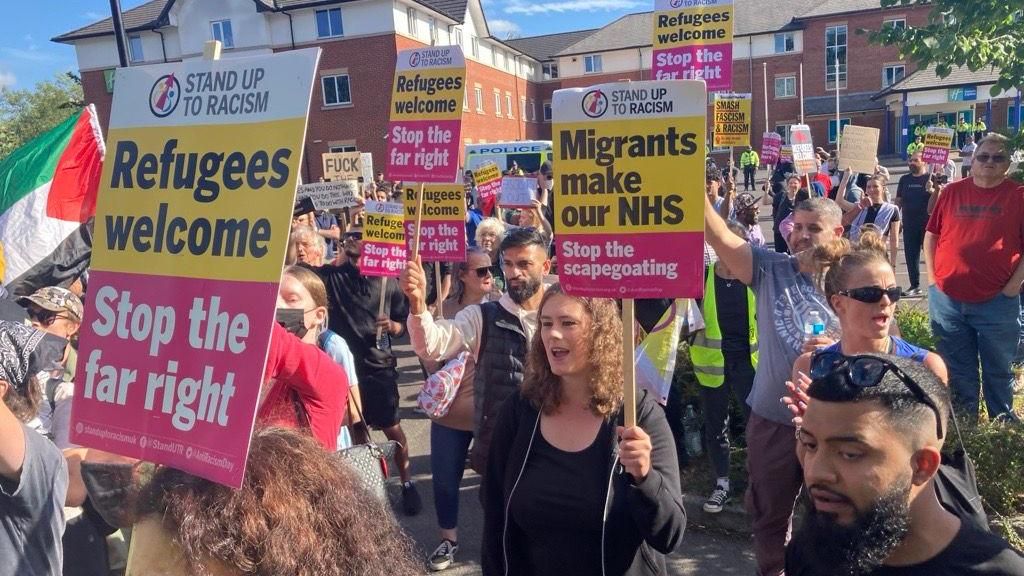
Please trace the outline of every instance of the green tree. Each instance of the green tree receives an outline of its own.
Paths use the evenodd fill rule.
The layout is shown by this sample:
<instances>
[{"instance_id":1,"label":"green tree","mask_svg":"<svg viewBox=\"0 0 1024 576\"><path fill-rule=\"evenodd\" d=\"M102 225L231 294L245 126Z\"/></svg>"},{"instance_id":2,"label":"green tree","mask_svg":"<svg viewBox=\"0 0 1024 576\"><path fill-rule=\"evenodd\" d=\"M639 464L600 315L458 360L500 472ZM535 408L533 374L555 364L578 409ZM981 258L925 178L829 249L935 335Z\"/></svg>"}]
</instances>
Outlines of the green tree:
<instances>
[{"instance_id":1,"label":"green tree","mask_svg":"<svg viewBox=\"0 0 1024 576\"><path fill-rule=\"evenodd\" d=\"M0 158L5 157L12 151L38 135L52 128L66 119L84 105L84 98L80 78L72 73L57 75L53 80L39 82L33 89L14 90L8 89L0 89Z\"/></svg>"},{"instance_id":2,"label":"green tree","mask_svg":"<svg viewBox=\"0 0 1024 576\"><path fill-rule=\"evenodd\" d=\"M931 6L928 25L902 28L888 27L870 33L871 39L881 44L897 46L901 52L901 57L909 58L923 68L932 64L939 78L945 78L957 67L965 67L973 71L992 68L999 72L999 78L991 92L993 97L1011 88L1024 86L1024 26L1021 0L880 0L883 8L927 4ZM1014 144L1018 150L1023 147L1024 141L1017 133Z\"/></svg>"}]
</instances>

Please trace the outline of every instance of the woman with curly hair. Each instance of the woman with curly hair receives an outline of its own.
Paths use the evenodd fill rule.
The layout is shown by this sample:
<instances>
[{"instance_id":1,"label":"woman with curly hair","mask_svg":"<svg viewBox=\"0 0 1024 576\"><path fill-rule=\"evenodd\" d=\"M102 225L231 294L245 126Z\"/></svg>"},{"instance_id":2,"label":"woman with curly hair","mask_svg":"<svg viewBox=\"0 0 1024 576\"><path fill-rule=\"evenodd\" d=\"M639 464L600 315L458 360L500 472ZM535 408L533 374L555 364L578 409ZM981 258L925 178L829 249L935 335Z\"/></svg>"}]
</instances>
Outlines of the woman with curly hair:
<instances>
[{"instance_id":1,"label":"woman with curly hair","mask_svg":"<svg viewBox=\"0 0 1024 576\"><path fill-rule=\"evenodd\" d=\"M484 575L642 575L666 573L663 555L672 552L681 542L685 526L675 445L663 411L646 393L638 391L636 427L623 428L622 327L614 300L567 296L557 284L547 289L539 310L540 333L531 344L524 383L519 394L506 401L496 425L482 493L485 515L483 554Z\"/></svg>"},{"instance_id":2,"label":"woman with curly hair","mask_svg":"<svg viewBox=\"0 0 1024 576\"><path fill-rule=\"evenodd\" d=\"M385 506L363 490L355 474L308 435L296 430L271 427L256 430L253 438L242 488L238 491L165 466L158 469L138 497L132 543L127 569L128 575L201 576L409 576L423 573L410 542Z\"/></svg>"}]
</instances>

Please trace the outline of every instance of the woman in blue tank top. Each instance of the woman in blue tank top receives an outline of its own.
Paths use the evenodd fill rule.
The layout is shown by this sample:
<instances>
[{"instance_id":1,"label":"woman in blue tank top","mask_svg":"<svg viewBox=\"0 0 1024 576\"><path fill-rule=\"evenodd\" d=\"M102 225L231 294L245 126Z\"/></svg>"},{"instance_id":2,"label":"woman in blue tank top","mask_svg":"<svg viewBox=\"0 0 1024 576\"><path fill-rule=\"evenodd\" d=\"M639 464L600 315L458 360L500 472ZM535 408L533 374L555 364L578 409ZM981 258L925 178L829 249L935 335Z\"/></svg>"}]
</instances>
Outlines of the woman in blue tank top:
<instances>
[{"instance_id":1,"label":"woman in blue tank top","mask_svg":"<svg viewBox=\"0 0 1024 576\"><path fill-rule=\"evenodd\" d=\"M862 232L858 243L854 245L845 240L838 240L815 249L815 258L827 269L823 282L825 294L839 321L841 329L841 340L827 347L801 355L794 364L792 382L787 384L794 396L782 399L799 419L804 409L799 405L807 401L804 391L810 382L808 376L813 355L837 351L845 355L883 353L909 358L923 363L945 383L948 379L946 365L937 354L913 345L891 333L896 306L901 294L900 288L896 285L895 273L888 260L884 241L877 232L869 229Z\"/></svg>"}]
</instances>

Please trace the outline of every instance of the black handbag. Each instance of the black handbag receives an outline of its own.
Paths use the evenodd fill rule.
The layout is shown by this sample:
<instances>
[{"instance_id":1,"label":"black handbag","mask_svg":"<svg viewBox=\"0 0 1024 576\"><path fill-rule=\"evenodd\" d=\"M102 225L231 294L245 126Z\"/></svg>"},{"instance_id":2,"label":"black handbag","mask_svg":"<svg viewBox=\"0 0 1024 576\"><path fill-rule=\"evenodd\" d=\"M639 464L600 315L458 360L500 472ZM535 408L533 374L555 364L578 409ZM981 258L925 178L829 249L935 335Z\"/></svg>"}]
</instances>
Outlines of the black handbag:
<instances>
[{"instance_id":1,"label":"black handbag","mask_svg":"<svg viewBox=\"0 0 1024 576\"><path fill-rule=\"evenodd\" d=\"M387 441L382 443L369 442L338 450L336 454L339 459L355 472L362 487L386 506L389 502L386 487L386 482L389 475L387 461L393 458L400 445L397 441ZM350 394L347 401L354 405L361 421L366 423L358 403L353 402Z\"/></svg>"},{"instance_id":2,"label":"black handbag","mask_svg":"<svg viewBox=\"0 0 1024 576\"><path fill-rule=\"evenodd\" d=\"M935 487L938 498L942 506L962 519L975 524L977 528L987 532L990 530L988 520L977 485L975 466L966 450L955 415L951 411L949 421L953 424L960 446L949 454L943 452L941 464L935 478Z\"/></svg>"}]
</instances>

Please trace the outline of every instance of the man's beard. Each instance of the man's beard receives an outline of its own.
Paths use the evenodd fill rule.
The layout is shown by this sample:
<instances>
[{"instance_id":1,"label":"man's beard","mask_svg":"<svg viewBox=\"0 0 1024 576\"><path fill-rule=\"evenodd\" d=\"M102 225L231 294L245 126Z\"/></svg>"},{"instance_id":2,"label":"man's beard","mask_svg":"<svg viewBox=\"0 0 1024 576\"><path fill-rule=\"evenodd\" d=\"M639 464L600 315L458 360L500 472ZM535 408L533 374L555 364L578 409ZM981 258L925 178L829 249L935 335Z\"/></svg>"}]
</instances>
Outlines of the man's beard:
<instances>
[{"instance_id":1,"label":"man's beard","mask_svg":"<svg viewBox=\"0 0 1024 576\"><path fill-rule=\"evenodd\" d=\"M870 573L882 565L884 561L904 539L910 530L909 507L910 481L901 481L876 499L868 510L857 513L853 523L848 526L838 524L834 515L816 512L809 496L805 499L806 512L802 526L793 539L793 544L801 547L801 555L810 565L814 574L857 576Z\"/></svg>"},{"instance_id":2,"label":"man's beard","mask_svg":"<svg viewBox=\"0 0 1024 576\"><path fill-rule=\"evenodd\" d=\"M536 294L540 289L542 285L542 281L528 276L517 283L519 284L513 284L510 280L506 288L508 295L517 304L521 305Z\"/></svg>"}]
</instances>

